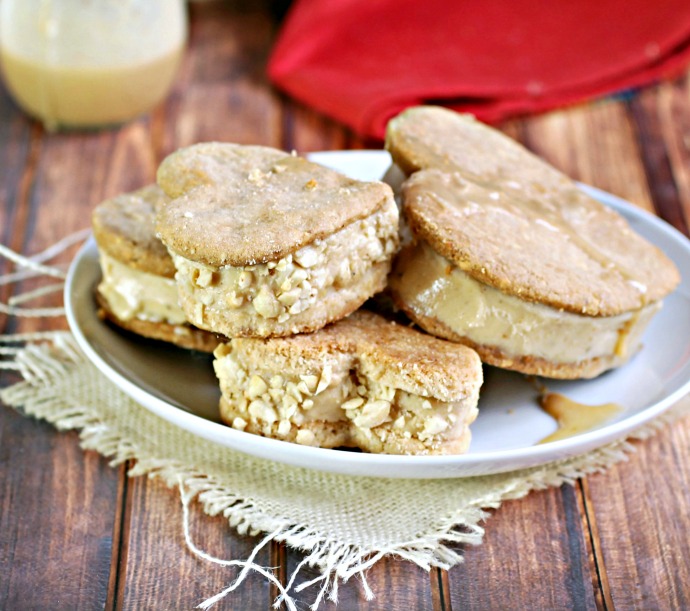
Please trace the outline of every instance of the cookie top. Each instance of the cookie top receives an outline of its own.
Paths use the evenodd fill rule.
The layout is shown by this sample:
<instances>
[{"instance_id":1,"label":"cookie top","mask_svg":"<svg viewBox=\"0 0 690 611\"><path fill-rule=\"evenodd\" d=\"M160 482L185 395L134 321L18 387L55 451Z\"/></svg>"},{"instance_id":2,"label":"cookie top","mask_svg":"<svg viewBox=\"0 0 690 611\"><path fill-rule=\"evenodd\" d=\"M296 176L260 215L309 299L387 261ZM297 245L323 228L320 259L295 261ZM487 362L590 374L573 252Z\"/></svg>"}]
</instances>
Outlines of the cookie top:
<instances>
[{"instance_id":1,"label":"cookie top","mask_svg":"<svg viewBox=\"0 0 690 611\"><path fill-rule=\"evenodd\" d=\"M537 194L547 190L556 190L573 185L569 178L545 161L530 152L517 142L498 131L476 120L473 115L457 113L444 108L431 106L419 106L410 108L391 120L387 126L385 146L398 166L408 175L421 169L434 168L450 171L460 170L469 177L489 183L499 183L511 182L515 188Z\"/></svg>"},{"instance_id":2,"label":"cookie top","mask_svg":"<svg viewBox=\"0 0 690 611\"><path fill-rule=\"evenodd\" d=\"M432 248L478 281L520 298L576 313L594 316L609 316L636 309L662 298L677 286L679 276L675 266L661 251L634 232L621 216L576 188L559 190L558 196L536 195L506 186L501 182L473 182L464 173L430 169L417 172L403 185L404 214L414 235L430 244Z\"/></svg>"},{"instance_id":3,"label":"cookie top","mask_svg":"<svg viewBox=\"0 0 690 611\"><path fill-rule=\"evenodd\" d=\"M176 253L194 261L212 266L242 266L259 264L277 260L319 239L323 239L354 221L369 216L393 197L390 187L380 182L361 182L299 157L286 154L277 157L273 148L264 154L254 147L244 156L238 152L243 148L233 144L212 144L210 150L214 151L213 163L205 152L200 162L194 151L173 153L174 160L164 162L158 178L169 194L178 193L170 187L170 176L174 168L184 176L187 159L191 180L182 179L186 190L158 213L156 228L163 242ZM201 144L193 150L207 151ZM238 154L241 162L237 165Z\"/></svg>"},{"instance_id":4,"label":"cookie top","mask_svg":"<svg viewBox=\"0 0 690 611\"><path fill-rule=\"evenodd\" d=\"M100 204L94 210L92 216L92 228L99 249L126 265L138 270L170 278L175 276L175 268L165 245L155 235L155 210L167 204L169 200L163 191L155 184L130 193L119 195Z\"/></svg>"},{"instance_id":5,"label":"cookie top","mask_svg":"<svg viewBox=\"0 0 690 611\"><path fill-rule=\"evenodd\" d=\"M245 178L252 170L264 168L285 157L285 152L274 148L255 145L242 145L231 143L206 142L179 149L164 159L157 170L157 182L169 197L176 198L201 185L222 185L234 180Z\"/></svg>"},{"instance_id":6,"label":"cookie top","mask_svg":"<svg viewBox=\"0 0 690 611\"><path fill-rule=\"evenodd\" d=\"M480 386L483 379L480 359L475 351L463 345L436 338L406 326L389 321L381 316L364 310L359 310L348 317L313 333L265 340L249 339L232 339L233 346L237 346L247 358L258 359L263 363L268 363L277 358L293 363L297 370L302 362L317 360L322 363L330 355L345 355L352 360L351 369L356 369L383 384L422 396L436 398L442 401L455 401L464 399Z\"/></svg>"}]
</instances>

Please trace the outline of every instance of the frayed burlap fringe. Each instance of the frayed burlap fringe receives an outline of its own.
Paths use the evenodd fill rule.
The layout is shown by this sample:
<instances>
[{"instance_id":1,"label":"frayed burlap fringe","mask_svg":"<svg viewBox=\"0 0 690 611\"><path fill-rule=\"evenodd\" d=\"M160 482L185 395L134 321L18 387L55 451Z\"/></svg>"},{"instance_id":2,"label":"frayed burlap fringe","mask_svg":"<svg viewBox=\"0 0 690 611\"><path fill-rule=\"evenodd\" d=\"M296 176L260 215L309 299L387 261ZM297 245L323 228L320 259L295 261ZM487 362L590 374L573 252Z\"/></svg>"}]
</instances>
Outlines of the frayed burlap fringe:
<instances>
[{"instance_id":1,"label":"frayed burlap fringe","mask_svg":"<svg viewBox=\"0 0 690 611\"><path fill-rule=\"evenodd\" d=\"M257 571L277 586L279 595L274 604L296 609L290 594L320 583L312 608L316 609L325 597L337 603L338 584L356 575L361 578L367 598L373 597L364 572L385 555L395 555L428 570L431 566L449 569L463 559L452 545L481 543L488 509L496 509L503 501L521 497L533 490L574 482L579 477L603 470L624 458L634 447L627 441L621 441L576 458L511 473L451 480L394 480L349 477L290 467L250 457L196 438L143 409L114 386L85 358L68 332L0 337L0 367L17 370L24 380L0 392L3 401L35 417L47 420L60 429L80 429L82 446L108 456L113 466L130 459L136 460L128 475L157 477L180 490L183 509L183 533L188 549L202 559L240 570L229 587L198 605L205 610L241 584L249 571ZM212 557L195 546L188 529L188 506L196 498L208 515L222 514L239 533L265 534L247 560L224 560ZM258 552L273 540L304 551L305 557L283 588L270 570L253 562ZM669 421L689 412L687 398L651 424L637 431L632 437L645 438ZM312 581L295 585L304 565L317 566L321 575Z\"/></svg>"}]
</instances>

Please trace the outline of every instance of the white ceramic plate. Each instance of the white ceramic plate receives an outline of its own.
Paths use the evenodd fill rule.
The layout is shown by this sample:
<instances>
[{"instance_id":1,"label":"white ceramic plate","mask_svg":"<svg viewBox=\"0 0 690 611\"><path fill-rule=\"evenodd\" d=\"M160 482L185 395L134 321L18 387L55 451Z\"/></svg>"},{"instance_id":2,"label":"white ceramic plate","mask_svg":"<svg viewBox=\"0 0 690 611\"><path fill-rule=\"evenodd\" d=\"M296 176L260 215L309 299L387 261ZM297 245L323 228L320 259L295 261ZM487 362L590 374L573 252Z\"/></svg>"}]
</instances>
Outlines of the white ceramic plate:
<instances>
[{"instance_id":1,"label":"white ceramic plate","mask_svg":"<svg viewBox=\"0 0 690 611\"><path fill-rule=\"evenodd\" d=\"M219 393L209 357L123 333L98 319L92 293L100 275L95 242L89 241L74 260L67 281L65 297L69 323L83 351L108 378L143 406L172 423L196 435L236 450L298 466L345 474L403 478L449 478L510 471L580 454L622 437L666 409L690 390L690 242L666 223L613 196L590 187L583 187L586 191L625 216L635 230L663 249L675 262L684 277L681 286L666 300L663 308L650 325L644 339L645 348L624 367L588 381L564 382L547 381L548 388L583 404L617 403L625 408L616 419L596 429L560 441L534 445L557 428L555 421L538 407L534 388L521 375L487 367L480 402L480 415L472 427L473 439L470 451L466 455L425 457L378 455L307 447L236 431L219 423L217 405ZM311 159L357 178L369 180L381 178L391 161L387 153L380 151L349 151L312 154Z\"/></svg>"}]
</instances>

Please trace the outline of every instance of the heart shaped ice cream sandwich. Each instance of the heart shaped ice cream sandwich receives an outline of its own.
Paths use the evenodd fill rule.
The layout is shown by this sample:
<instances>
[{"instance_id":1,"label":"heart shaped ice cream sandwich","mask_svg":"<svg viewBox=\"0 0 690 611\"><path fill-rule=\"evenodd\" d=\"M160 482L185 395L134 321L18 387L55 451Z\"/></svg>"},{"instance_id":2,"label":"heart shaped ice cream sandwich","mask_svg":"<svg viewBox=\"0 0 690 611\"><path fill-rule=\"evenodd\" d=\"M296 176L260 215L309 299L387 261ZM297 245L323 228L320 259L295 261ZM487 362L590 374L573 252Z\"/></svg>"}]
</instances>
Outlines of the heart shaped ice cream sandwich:
<instances>
[{"instance_id":1,"label":"heart shaped ice cream sandwich","mask_svg":"<svg viewBox=\"0 0 690 611\"><path fill-rule=\"evenodd\" d=\"M390 188L381 182L360 182L301 158L272 149L231 144L205 143L180 150L163 161L158 174L159 184L173 200L158 213L157 231L172 255L176 268L181 304L188 318L197 326L233 337L268 337L313 331L354 311L368 298L384 288L393 256L398 247L398 213Z\"/></svg>"},{"instance_id":2,"label":"heart shaped ice cream sandwich","mask_svg":"<svg viewBox=\"0 0 690 611\"><path fill-rule=\"evenodd\" d=\"M98 246L102 276L96 293L101 315L123 328L145 337L171 342L182 347L210 352L218 345L216 335L190 325L178 303L174 264L165 247L155 235L154 226L155 210L168 202L168 198L155 184L134 192L120 195L97 206L92 216L93 231Z\"/></svg>"},{"instance_id":3,"label":"heart shaped ice cream sandwich","mask_svg":"<svg viewBox=\"0 0 690 611\"><path fill-rule=\"evenodd\" d=\"M224 421L237 429L302 444L330 448L344 446L357 447L368 452L399 454L455 454L465 452L470 444L469 424L476 418L478 397L482 379L481 362L474 351L462 345L438 339L404 326L390 322L378 315L361 310L347 318L313 333L283 338L259 339L236 338L216 349L214 365L222 391L220 410Z\"/></svg>"},{"instance_id":4,"label":"heart shaped ice cream sandwich","mask_svg":"<svg viewBox=\"0 0 690 611\"><path fill-rule=\"evenodd\" d=\"M639 349L642 333L666 295L673 290L680 278L674 264L658 249L633 231L621 216L584 193L573 181L505 136L468 116L433 107L419 107L405 112L390 123L386 143L396 164L411 176L403 185L403 213L415 239L398 257L390 283L394 300L413 320L430 333L474 347L486 363L527 373L559 378L592 377L625 362Z\"/></svg>"}]
</instances>

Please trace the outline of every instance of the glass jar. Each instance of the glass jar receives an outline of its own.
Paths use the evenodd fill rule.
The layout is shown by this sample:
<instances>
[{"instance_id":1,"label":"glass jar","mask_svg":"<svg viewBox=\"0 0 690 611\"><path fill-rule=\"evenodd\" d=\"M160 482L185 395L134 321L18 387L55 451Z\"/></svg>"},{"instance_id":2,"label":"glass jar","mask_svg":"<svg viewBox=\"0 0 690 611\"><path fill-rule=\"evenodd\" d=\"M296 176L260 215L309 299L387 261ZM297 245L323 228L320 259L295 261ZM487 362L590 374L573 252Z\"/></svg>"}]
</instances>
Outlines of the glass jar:
<instances>
[{"instance_id":1,"label":"glass jar","mask_svg":"<svg viewBox=\"0 0 690 611\"><path fill-rule=\"evenodd\" d=\"M90 128L122 123L150 110L167 95L178 67L187 36L187 16L185 0L0 0L0 59L8 88L19 105L27 112L43 121L48 129L66 128Z\"/></svg>"}]
</instances>

